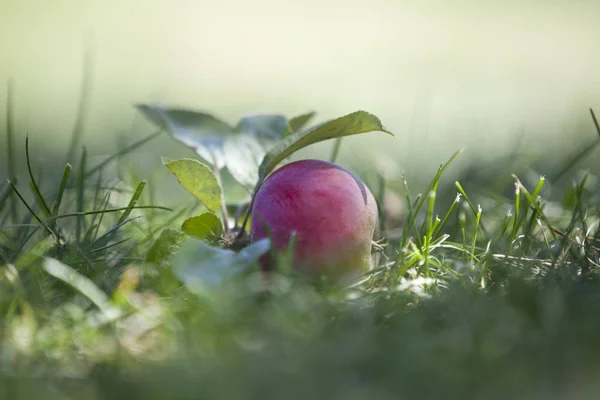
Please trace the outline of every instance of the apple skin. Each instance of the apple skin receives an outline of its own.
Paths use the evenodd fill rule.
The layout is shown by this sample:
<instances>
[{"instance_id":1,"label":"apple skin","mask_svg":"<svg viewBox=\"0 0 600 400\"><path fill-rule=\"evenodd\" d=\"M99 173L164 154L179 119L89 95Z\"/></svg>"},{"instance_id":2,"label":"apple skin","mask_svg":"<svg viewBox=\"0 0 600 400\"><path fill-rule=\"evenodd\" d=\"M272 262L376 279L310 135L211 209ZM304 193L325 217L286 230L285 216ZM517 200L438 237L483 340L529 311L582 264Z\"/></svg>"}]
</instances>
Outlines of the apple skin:
<instances>
[{"instance_id":1,"label":"apple skin","mask_svg":"<svg viewBox=\"0 0 600 400\"><path fill-rule=\"evenodd\" d=\"M334 282L354 277L372 269L371 249L373 236L378 222L378 211L376 201L367 186L351 172L337 164L320 160L300 160L286 165L277 170L267 178L256 194L252 210L250 237L252 242L268 237L272 238L275 249L284 250L289 246L292 232L296 232L296 241L294 252L293 269L314 278L324 277ZM260 261L265 270L270 271L275 268L270 254L266 254Z\"/></svg>"}]
</instances>

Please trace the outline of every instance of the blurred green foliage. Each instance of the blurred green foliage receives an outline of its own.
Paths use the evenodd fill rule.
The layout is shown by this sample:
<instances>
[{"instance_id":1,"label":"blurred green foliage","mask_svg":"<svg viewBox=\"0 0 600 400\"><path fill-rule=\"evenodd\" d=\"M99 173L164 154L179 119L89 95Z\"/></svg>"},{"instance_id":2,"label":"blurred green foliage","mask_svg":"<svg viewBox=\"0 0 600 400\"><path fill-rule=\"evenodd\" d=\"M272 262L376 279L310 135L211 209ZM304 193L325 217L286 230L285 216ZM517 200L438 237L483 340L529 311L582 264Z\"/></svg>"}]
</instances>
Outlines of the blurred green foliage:
<instances>
[{"instance_id":1,"label":"blurred green foliage","mask_svg":"<svg viewBox=\"0 0 600 400\"><path fill-rule=\"evenodd\" d=\"M36 180L37 163L29 157L32 200L17 196L27 186L21 182L2 191L16 202L4 201L0 211L0 310L0 397L14 399L64 399L139 398L151 399L308 398L507 398L540 399L595 398L597 394L599 310L599 200L596 174L578 171L575 158L557 166L561 179L541 178L535 162L521 163L519 177L509 177L519 164L510 159L492 171L473 169L458 182L443 182L450 160L443 164L422 195L412 191L410 182L404 182L405 208L398 224L386 207L388 184L381 176L373 190L381 205L383 225L379 267L353 284L335 285L311 282L283 270L265 285L264 276L252 265L238 274L223 275L214 287L193 285L181 270L212 267L180 229L184 221L204 208L192 198L172 210L154 204L152 179L140 185L135 173L125 174L118 185L112 185L102 168L87 164L84 153L65 180ZM225 258L225 253L215 259L214 268ZM33 142L28 155L37 149Z\"/></svg>"}]
</instances>

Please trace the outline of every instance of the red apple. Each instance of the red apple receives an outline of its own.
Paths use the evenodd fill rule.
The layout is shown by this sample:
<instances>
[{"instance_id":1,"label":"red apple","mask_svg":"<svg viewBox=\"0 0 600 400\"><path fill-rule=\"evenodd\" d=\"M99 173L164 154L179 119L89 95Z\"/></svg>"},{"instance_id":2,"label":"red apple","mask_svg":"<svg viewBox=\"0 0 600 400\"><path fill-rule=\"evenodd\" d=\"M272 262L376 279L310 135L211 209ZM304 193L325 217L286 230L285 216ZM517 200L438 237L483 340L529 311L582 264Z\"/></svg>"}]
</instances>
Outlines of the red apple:
<instances>
[{"instance_id":1,"label":"red apple","mask_svg":"<svg viewBox=\"0 0 600 400\"><path fill-rule=\"evenodd\" d=\"M289 245L292 233L296 231L296 240L293 264L294 269L313 277L324 276L334 281L349 278L372 269L371 249L373 236L378 220L378 211L374 197L366 185L356 176L346 169L333 163L319 160L302 160L287 164L270 175L257 192L252 211L251 233L251 242L270 236L276 249L285 250ZM268 253L260 261L266 270L273 270L273 261Z\"/></svg>"}]
</instances>

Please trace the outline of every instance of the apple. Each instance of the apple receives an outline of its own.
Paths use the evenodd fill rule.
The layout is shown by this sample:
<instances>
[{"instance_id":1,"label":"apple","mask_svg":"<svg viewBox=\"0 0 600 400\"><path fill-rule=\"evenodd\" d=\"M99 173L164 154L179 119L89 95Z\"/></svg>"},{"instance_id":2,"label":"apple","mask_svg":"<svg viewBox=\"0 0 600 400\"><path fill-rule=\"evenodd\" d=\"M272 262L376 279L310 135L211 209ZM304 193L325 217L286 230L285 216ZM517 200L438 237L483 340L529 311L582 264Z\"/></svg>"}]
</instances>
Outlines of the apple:
<instances>
[{"instance_id":1,"label":"apple","mask_svg":"<svg viewBox=\"0 0 600 400\"><path fill-rule=\"evenodd\" d=\"M272 239L274 247L280 250L286 250L289 246L292 233L296 234L293 263L293 269L314 278L325 277L333 282L357 276L372 269L371 251L373 238L378 221L378 211L376 201L367 186L353 173L336 164L320 160L300 160L286 165L277 170L266 179L256 194L252 210L250 237L252 243L268 236ZM266 254L260 261L264 269L268 271L273 270L274 264L270 254Z\"/></svg>"}]
</instances>

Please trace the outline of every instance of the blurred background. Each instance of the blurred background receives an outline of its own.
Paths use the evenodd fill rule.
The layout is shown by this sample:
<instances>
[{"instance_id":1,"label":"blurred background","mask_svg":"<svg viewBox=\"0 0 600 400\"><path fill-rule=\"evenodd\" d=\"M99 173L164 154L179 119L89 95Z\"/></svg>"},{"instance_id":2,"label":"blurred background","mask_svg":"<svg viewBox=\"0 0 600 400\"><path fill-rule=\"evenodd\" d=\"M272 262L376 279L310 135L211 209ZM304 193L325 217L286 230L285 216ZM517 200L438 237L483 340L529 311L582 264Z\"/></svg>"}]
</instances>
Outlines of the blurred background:
<instances>
[{"instance_id":1,"label":"blurred background","mask_svg":"<svg viewBox=\"0 0 600 400\"><path fill-rule=\"evenodd\" d=\"M376 114L399 138L376 133L343 139L339 163L364 162L362 156L376 153L379 164L393 180L405 169L415 180L424 175L428 179L441 162L461 147L466 150L458 163L491 161L494 157L517 148L551 161L596 138L588 108L593 107L600 113L600 53L598 49L600 1L491 1L323 0L285 1L125 0L84 1L80 0L0 0L0 107L5 110L8 79L14 83L15 125L19 155L23 152L25 134L29 136L38 161L63 160L75 122L86 68L90 78L82 141L92 159L101 160L119 147L149 134L154 128L131 107L134 103L153 102L208 111L234 124L241 115L258 112L297 114L311 110L318 111L317 122L361 109ZM160 167L160 156L175 157L189 154L188 150L165 136L139 149L134 160L143 171ZM313 146L298 156L328 157L332 142ZM2 162L0 173L4 179L7 173ZM5 111L0 117L4 132ZM4 150L4 134L0 140Z\"/></svg>"}]
</instances>

